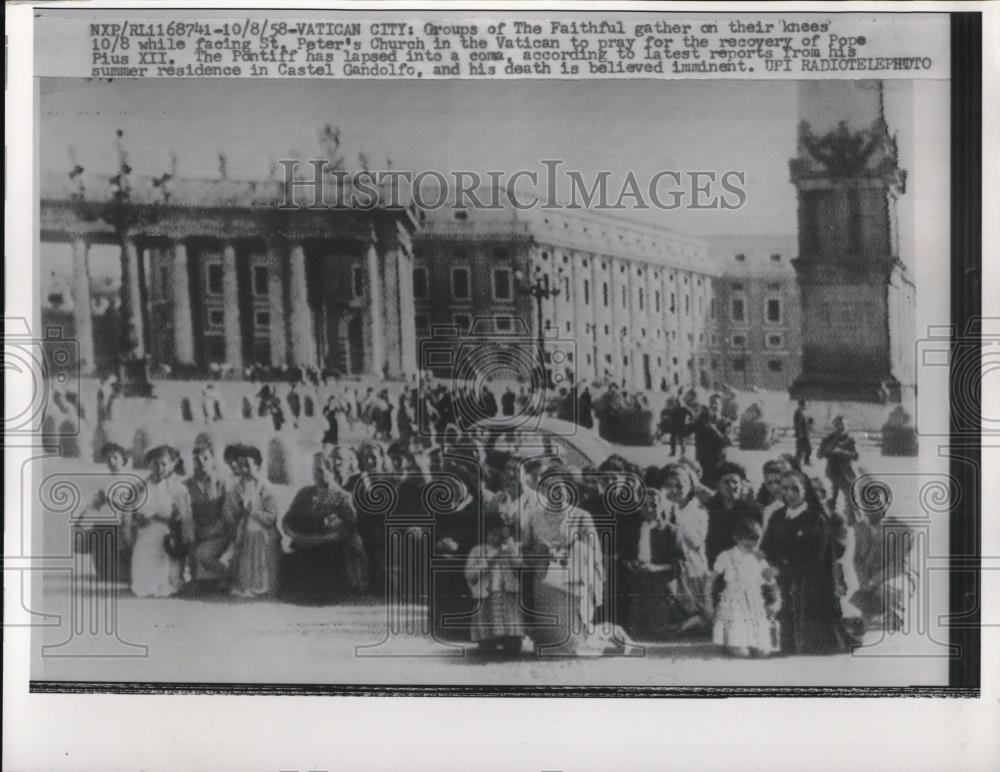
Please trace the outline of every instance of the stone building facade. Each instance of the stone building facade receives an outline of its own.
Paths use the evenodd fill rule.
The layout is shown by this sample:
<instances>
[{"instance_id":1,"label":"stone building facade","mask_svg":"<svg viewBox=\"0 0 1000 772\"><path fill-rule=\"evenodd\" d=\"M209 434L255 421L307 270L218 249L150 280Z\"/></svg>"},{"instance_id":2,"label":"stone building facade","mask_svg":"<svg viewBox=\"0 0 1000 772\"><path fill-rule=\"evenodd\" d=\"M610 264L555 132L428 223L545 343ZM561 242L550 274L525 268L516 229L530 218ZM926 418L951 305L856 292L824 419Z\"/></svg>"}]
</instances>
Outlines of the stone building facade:
<instances>
[{"instance_id":1,"label":"stone building facade","mask_svg":"<svg viewBox=\"0 0 1000 772\"><path fill-rule=\"evenodd\" d=\"M432 341L446 334L462 337L534 338L541 328L545 336L550 372L581 382L612 381L637 389L675 389L680 386L714 386L718 382L709 346L716 327L714 281L719 274L704 241L604 213L537 208L523 211L508 207L501 210L473 211L436 210L428 213L414 242L415 260L414 290L418 341ZM541 301L541 319L535 298L524 291L526 285L540 282L555 292Z\"/></svg>"},{"instance_id":2,"label":"stone building facade","mask_svg":"<svg viewBox=\"0 0 1000 772\"><path fill-rule=\"evenodd\" d=\"M151 367L200 373L218 366L239 375L250 365L298 365L355 374L372 374L408 377L417 371L413 324L411 237L418 225L415 208L377 205L372 209L280 207L288 199L280 181L255 181L131 178L126 169L114 177L80 173L43 175L41 182L40 241L72 244L73 335L78 341L83 372L96 371L88 250L95 244L114 245L121 254L121 286L118 307L118 360L148 362Z\"/></svg>"},{"instance_id":3,"label":"stone building facade","mask_svg":"<svg viewBox=\"0 0 1000 772\"><path fill-rule=\"evenodd\" d=\"M709 237L710 249L723 274L716 280L717 312L716 337L712 338L711 355L719 361L722 379L735 388L745 390L753 388L786 391L799 373L801 365L801 312L796 275L793 266L797 245L794 236L752 236L733 235Z\"/></svg>"}]
</instances>

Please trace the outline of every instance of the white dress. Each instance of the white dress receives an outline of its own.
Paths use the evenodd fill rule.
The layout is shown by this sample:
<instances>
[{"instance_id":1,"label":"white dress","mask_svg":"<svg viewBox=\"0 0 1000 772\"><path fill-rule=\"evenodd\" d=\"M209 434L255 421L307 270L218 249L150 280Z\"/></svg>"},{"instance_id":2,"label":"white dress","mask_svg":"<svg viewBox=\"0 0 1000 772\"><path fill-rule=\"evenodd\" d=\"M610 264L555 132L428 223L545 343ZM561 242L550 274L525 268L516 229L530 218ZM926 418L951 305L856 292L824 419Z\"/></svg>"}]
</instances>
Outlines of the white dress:
<instances>
[{"instance_id":1,"label":"white dress","mask_svg":"<svg viewBox=\"0 0 1000 772\"><path fill-rule=\"evenodd\" d=\"M714 573L722 574L725 584L716 611L712 642L729 647L745 647L767 652L775 651L771 633L771 624L767 614L763 592L765 581L763 573L768 564L765 560L743 550L737 546L723 552L716 559Z\"/></svg>"},{"instance_id":2,"label":"white dress","mask_svg":"<svg viewBox=\"0 0 1000 772\"><path fill-rule=\"evenodd\" d=\"M146 480L146 499L140 511L147 521L136 528L131 565L131 590L138 597L168 597L177 593L183 584L183 562L169 556L164 547L165 538L169 532L168 520L177 509L182 516L183 504L179 499L186 498L187 492L182 484L168 478L155 483L151 480Z\"/></svg>"}]
</instances>

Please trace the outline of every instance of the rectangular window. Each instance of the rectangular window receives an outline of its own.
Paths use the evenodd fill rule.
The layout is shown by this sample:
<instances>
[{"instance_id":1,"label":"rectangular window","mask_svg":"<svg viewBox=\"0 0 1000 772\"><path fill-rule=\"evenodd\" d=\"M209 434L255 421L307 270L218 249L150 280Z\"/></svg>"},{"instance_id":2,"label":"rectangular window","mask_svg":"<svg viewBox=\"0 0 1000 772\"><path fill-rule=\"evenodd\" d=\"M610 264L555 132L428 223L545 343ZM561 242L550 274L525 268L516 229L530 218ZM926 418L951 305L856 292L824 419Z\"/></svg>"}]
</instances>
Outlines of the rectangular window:
<instances>
[{"instance_id":1,"label":"rectangular window","mask_svg":"<svg viewBox=\"0 0 1000 772\"><path fill-rule=\"evenodd\" d=\"M769 323L781 323L782 319L781 299L772 298L767 300L766 307L766 318Z\"/></svg>"},{"instance_id":2,"label":"rectangular window","mask_svg":"<svg viewBox=\"0 0 1000 772\"><path fill-rule=\"evenodd\" d=\"M213 309L209 311L208 318L210 328L211 327L222 328L224 325L224 312L220 309Z\"/></svg>"},{"instance_id":3,"label":"rectangular window","mask_svg":"<svg viewBox=\"0 0 1000 772\"><path fill-rule=\"evenodd\" d=\"M509 301L512 297L512 291L510 273L509 269L503 268L501 269L494 269L493 274L493 296L495 300L502 301Z\"/></svg>"},{"instance_id":4,"label":"rectangular window","mask_svg":"<svg viewBox=\"0 0 1000 772\"><path fill-rule=\"evenodd\" d=\"M654 296L655 312L658 313L661 311L661 295L660 291L655 291Z\"/></svg>"},{"instance_id":5,"label":"rectangular window","mask_svg":"<svg viewBox=\"0 0 1000 772\"><path fill-rule=\"evenodd\" d=\"M736 253L735 258L736 262L745 262L747 256L743 253Z\"/></svg>"},{"instance_id":6,"label":"rectangular window","mask_svg":"<svg viewBox=\"0 0 1000 772\"><path fill-rule=\"evenodd\" d=\"M670 295L670 313L673 314L676 312L676 298L675 293L671 292Z\"/></svg>"},{"instance_id":7,"label":"rectangular window","mask_svg":"<svg viewBox=\"0 0 1000 772\"><path fill-rule=\"evenodd\" d=\"M170 296L169 287L169 270L167 266L161 266L159 274L160 276L160 281L159 296L165 298Z\"/></svg>"},{"instance_id":8,"label":"rectangular window","mask_svg":"<svg viewBox=\"0 0 1000 772\"><path fill-rule=\"evenodd\" d=\"M603 286L603 305L608 308L609 302L609 294L608 283L604 281Z\"/></svg>"},{"instance_id":9,"label":"rectangular window","mask_svg":"<svg viewBox=\"0 0 1000 772\"><path fill-rule=\"evenodd\" d=\"M254 294L259 297L268 297L269 281L268 268L265 266L255 266L253 272L253 276Z\"/></svg>"},{"instance_id":10,"label":"rectangular window","mask_svg":"<svg viewBox=\"0 0 1000 772\"><path fill-rule=\"evenodd\" d=\"M221 263L210 263L208 266L208 294L215 295L223 295L223 267Z\"/></svg>"},{"instance_id":11,"label":"rectangular window","mask_svg":"<svg viewBox=\"0 0 1000 772\"><path fill-rule=\"evenodd\" d=\"M469 277L469 272L468 268L453 268L451 273L452 285L452 294L455 299L467 300L470 296Z\"/></svg>"},{"instance_id":12,"label":"rectangular window","mask_svg":"<svg viewBox=\"0 0 1000 772\"><path fill-rule=\"evenodd\" d=\"M783 372L783 364L782 360L769 360L768 363L769 370L773 372Z\"/></svg>"},{"instance_id":13,"label":"rectangular window","mask_svg":"<svg viewBox=\"0 0 1000 772\"><path fill-rule=\"evenodd\" d=\"M747 362L745 358L738 358L732 360L732 369L737 372L743 372L746 370L746 366Z\"/></svg>"},{"instance_id":14,"label":"rectangular window","mask_svg":"<svg viewBox=\"0 0 1000 772\"><path fill-rule=\"evenodd\" d=\"M453 317L454 324L458 327L460 332L465 333L469 331L471 324L471 319L469 315L463 314L458 314Z\"/></svg>"},{"instance_id":15,"label":"rectangular window","mask_svg":"<svg viewBox=\"0 0 1000 772\"><path fill-rule=\"evenodd\" d=\"M684 299L685 315L690 316L691 311L690 300L690 296L687 294L685 294Z\"/></svg>"},{"instance_id":16,"label":"rectangular window","mask_svg":"<svg viewBox=\"0 0 1000 772\"><path fill-rule=\"evenodd\" d=\"M584 304L589 306L590 300L590 287L589 280L584 280L583 284L584 294Z\"/></svg>"},{"instance_id":17,"label":"rectangular window","mask_svg":"<svg viewBox=\"0 0 1000 772\"><path fill-rule=\"evenodd\" d=\"M769 334L767 337L767 347L777 349L782 348L784 342L783 339L783 335L779 334Z\"/></svg>"},{"instance_id":18,"label":"rectangular window","mask_svg":"<svg viewBox=\"0 0 1000 772\"><path fill-rule=\"evenodd\" d=\"M417 330L421 332L425 332L429 329L429 325L428 318L425 314L416 314L415 317L415 326Z\"/></svg>"},{"instance_id":19,"label":"rectangular window","mask_svg":"<svg viewBox=\"0 0 1000 772\"><path fill-rule=\"evenodd\" d=\"M512 318L503 316L501 317L497 317L495 324L496 330L499 332L508 332L512 330L513 326Z\"/></svg>"},{"instance_id":20,"label":"rectangular window","mask_svg":"<svg viewBox=\"0 0 1000 772\"><path fill-rule=\"evenodd\" d=\"M781 254L777 253L774 253L770 255L770 260L773 262L781 262Z\"/></svg>"},{"instance_id":21,"label":"rectangular window","mask_svg":"<svg viewBox=\"0 0 1000 772\"><path fill-rule=\"evenodd\" d=\"M732 322L742 323L746 321L746 317L745 300L742 298L731 298L730 317Z\"/></svg>"},{"instance_id":22,"label":"rectangular window","mask_svg":"<svg viewBox=\"0 0 1000 772\"><path fill-rule=\"evenodd\" d=\"M710 319L715 320L717 317L716 301L715 298L710 298Z\"/></svg>"},{"instance_id":23,"label":"rectangular window","mask_svg":"<svg viewBox=\"0 0 1000 772\"><path fill-rule=\"evenodd\" d=\"M639 310L642 311L644 310L644 290L640 288L638 291L638 302Z\"/></svg>"},{"instance_id":24,"label":"rectangular window","mask_svg":"<svg viewBox=\"0 0 1000 772\"><path fill-rule=\"evenodd\" d=\"M732 344L734 347L741 348L746 346L747 342L746 336L741 334L732 336Z\"/></svg>"},{"instance_id":25,"label":"rectangular window","mask_svg":"<svg viewBox=\"0 0 1000 772\"><path fill-rule=\"evenodd\" d=\"M259 330L268 330L270 326L270 312L266 311L257 311L255 314L255 327Z\"/></svg>"},{"instance_id":26,"label":"rectangular window","mask_svg":"<svg viewBox=\"0 0 1000 772\"><path fill-rule=\"evenodd\" d=\"M622 308L627 308L627 288L624 286L622 286L621 291L621 302Z\"/></svg>"},{"instance_id":27,"label":"rectangular window","mask_svg":"<svg viewBox=\"0 0 1000 772\"><path fill-rule=\"evenodd\" d=\"M413 269L413 290L415 299L426 299L428 296L428 288L427 269L423 267L418 267Z\"/></svg>"},{"instance_id":28,"label":"rectangular window","mask_svg":"<svg viewBox=\"0 0 1000 772\"><path fill-rule=\"evenodd\" d=\"M363 297L364 291L364 276L362 268L359 266L354 266L352 269L352 291L354 299Z\"/></svg>"}]
</instances>

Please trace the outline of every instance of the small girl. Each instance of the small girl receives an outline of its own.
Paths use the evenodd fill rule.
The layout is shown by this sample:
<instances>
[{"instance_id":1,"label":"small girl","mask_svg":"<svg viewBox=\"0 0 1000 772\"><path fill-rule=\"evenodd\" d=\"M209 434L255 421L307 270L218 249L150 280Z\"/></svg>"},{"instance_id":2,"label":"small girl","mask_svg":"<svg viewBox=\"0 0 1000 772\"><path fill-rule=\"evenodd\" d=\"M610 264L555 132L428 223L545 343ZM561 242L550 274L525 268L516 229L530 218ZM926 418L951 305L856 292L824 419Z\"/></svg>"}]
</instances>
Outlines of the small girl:
<instances>
[{"instance_id":1,"label":"small girl","mask_svg":"<svg viewBox=\"0 0 1000 772\"><path fill-rule=\"evenodd\" d=\"M479 601L472 620L471 638L482 651L499 650L502 654L513 655L521 651L524 632L524 622L518 598L518 569L521 562L520 551L511 534L510 528L498 513L489 513L485 518L486 543L472 548L467 561L465 574L472 596Z\"/></svg>"},{"instance_id":2,"label":"small girl","mask_svg":"<svg viewBox=\"0 0 1000 772\"><path fill-rule=\"evenodd\" d=\"M777 650L774 619L781 599L775 583L775 573L757 549L761 536L761 526L752 519L744 519L737 524L733 532L736 546L720 553L712 570L725 583L715 614L713 643L724 646L731 655L740 657L765 656Z\"/></svg>"}]
</instances>

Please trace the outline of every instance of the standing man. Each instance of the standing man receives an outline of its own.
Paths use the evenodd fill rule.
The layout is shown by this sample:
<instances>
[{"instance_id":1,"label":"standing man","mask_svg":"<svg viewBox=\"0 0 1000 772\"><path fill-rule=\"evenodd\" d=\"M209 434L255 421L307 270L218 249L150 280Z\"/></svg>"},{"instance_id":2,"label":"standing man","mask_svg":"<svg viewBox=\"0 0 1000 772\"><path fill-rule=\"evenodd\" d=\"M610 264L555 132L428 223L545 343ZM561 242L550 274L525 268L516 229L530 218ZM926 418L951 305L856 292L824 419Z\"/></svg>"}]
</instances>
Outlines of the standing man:
<instances>
[{"instance_id":1,"label":"standing man","mask_svg":"<svg viewBox=\"0 0 1000 772\"><path fill-rule=\"evenodd\" d=\"M691 410L685 404L679 394L670 409L669 416L670 438L670 456L674 457L679 446L681 455L685 454L685 439L690 430L693 418Z\"/></svg>"},{"instance_id":2,"label":"standing man","mask_svg":"<svg viewBox=\"0 0 1000 772\"><path fill-rule=\"evenodd\" d=\"M486 384L483 384L480 395L480 403L483 413L488 417L492 417L496 416L498 408L496 399L493 393Z\"/></svg>"},{"instance_id":3,"label":"standing man","mask_svg":"<svg viewBox=\"0 0 1000 772\"><path fill-rule=\"evenodd\" d=\"M512 417L515 412L515 408L516 396L510 386L508 385L500 398L502 414L505 417Z\"/></svg>"},{"instance_id":4,"label":"standing man","mask_svg":"<svg viewBox=\"0 0 1000 772\"><path fill-rule=\"evenodd\" d=\"M832 494L829 502L831 510L835 510L838 495L843 490L846 501L845 508L849 524L854 526L856 515L851 490L856 474L852 464L859 458L854 438L850 436L844 416L837 415L833 420L833 431L823 439L817 453L818 458L827 459L826 474L832 486Z\"/></svg>"},{"instance_id":5,"label":"standing man","mask_svg":"<svg viewBox=\"0 0 1000 772\"><path fill-rule=\"evenodd\" d=\"M296 383L292 383L286 398L292 418L293 427L297 428L299 419L301 412L301 400L298 392Z\"/></svg>"},{"instance_id":6,"label":"standing man","mask_svg":"<svg viewBox=\"0 0 1000 772\"><path fill-rule=\"evenodd\" d=\"M810 421L805 412L806 404L805 400L801 399L798 402L798 407L794 414L793 422L796 450L795 456L797 463L801 466L811 466L811 460L812 448L809 435L810 427Z\"/></svg>"},{"instance_id":7,"label":"standing man","mask_svg":"<svg viewBox=\"0 0 1000 772\"><path fill-rule=\"evenodd\" d=\"M585 428L592 429L594 424L593 419L593 401L588 387L585 386L583 392L579 395L578 404L578 423Z\"/></svg>"},{"instance_id":8,"label":"standing man","mask_svg":"<svg viewBox=\"0 0 1000 772\"><path fill-rule=\"evenodd\" d=\"M712 394L707 408L703 408L694 424L696 459L702 468L702 483L713 489L718 481L718 468L725 460L726 447L730 444L728 435L729 423L721 415L721 397L717 394Z\"/></svg>"}]
</instances>

